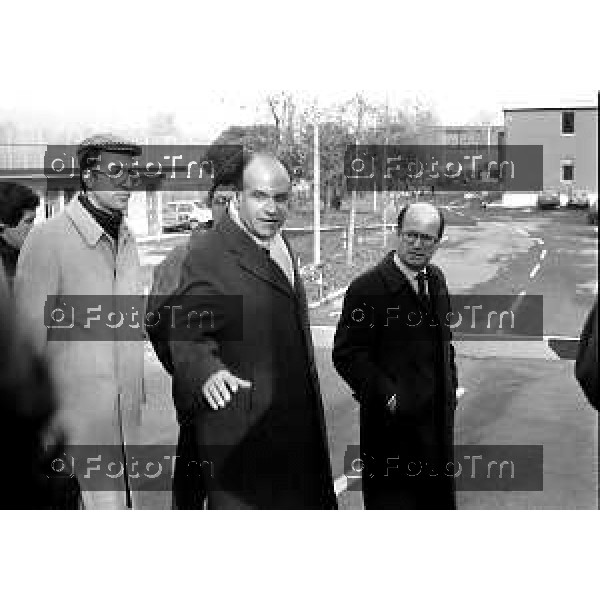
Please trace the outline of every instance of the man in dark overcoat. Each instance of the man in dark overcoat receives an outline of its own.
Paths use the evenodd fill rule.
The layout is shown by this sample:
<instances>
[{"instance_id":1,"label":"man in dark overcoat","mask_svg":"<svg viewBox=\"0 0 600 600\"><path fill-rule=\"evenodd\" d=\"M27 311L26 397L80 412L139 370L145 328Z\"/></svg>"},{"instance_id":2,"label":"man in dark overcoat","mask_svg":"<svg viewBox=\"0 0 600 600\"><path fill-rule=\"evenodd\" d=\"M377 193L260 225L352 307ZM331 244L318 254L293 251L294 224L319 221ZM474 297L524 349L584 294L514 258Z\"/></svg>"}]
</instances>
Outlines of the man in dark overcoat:
<instances>
[{"instance_id":1,"label":"man in dark overcoat","mask_svg":"<svg viewBox=\"0 0 600 600\"><path fill-rule=\"evenodd\" d=\"M177 464L179 482L196 477L204 477L208 509L337 509L330 463L323 407L309 324L305 292L290 248L280 231L288 212L291 183L288 169L272 155L237 153L222 171L220 184L234 186L238 191L228 211L213 230L193 234L188 255L183 263L177 299L181 309L174 311L175 326L169 334L173 372L173 396L180 426L180 450L182 439L195 450L181 452L186 456L198 456L197 465Z\"/></svg>"},{"instance_id":2,"label":"man in dark overcoat","mask_svg":"<svg viewBox=\"0 0 600 600\"><path fill-rule=\"evenodd\" d=\"M444 231L443 215L430 203L416 203L403 207L398 216L397 247L378 264L352 282L346 294L334 341L333 362L338 372L351 388L360 405L360 459L353 462L356 471L360 471L365 509L455 509L453 458L453 429L457 382L455 360L449 327L443 327L451 310L446 282L441 270L430 262Z\"/></svg>"}]
</instances>

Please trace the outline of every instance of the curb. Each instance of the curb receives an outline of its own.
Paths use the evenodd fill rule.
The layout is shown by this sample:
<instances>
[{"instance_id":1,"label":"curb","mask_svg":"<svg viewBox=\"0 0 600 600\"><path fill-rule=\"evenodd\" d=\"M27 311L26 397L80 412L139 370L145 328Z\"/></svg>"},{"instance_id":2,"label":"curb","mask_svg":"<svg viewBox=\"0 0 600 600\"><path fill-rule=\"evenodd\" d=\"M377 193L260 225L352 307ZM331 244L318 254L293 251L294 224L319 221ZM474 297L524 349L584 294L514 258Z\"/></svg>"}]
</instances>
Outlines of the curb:
<instances>
[{"instance_id":1,"label":"curb","mask_svg":"<svg viewBox=\"0 0 600 600\"><path fill-rule=\"evenodd\" d=\"M500 340L478 339L474 336L470 339L455 339L453 342L457 356L469 358L500 358L539 359L557 361L574 360L579 342L579 338L563 336L544 335L542 338L529 340ZM311 331L315 348L332 348L333 340L336 326L332 325L311 325Z\"/></svg>"},{"instance_id":2,"label":"curb","mask_svg":"<svg viewBox=\"0 0 600 600\"><path fill-rule=\"evenodd\" d=\"M397 225L394 221L389 223L383 223L367 225L356 225L354 230L360 230L380 229L384 227L389 228L396 228ZM312 227L283 227L281 231L288 232L299 232L314 233L314 228ZM348 229L347 225L331 225L329 226L324 226L319 229L320 232L343 231Z\"/></svg>"}]
</instances>

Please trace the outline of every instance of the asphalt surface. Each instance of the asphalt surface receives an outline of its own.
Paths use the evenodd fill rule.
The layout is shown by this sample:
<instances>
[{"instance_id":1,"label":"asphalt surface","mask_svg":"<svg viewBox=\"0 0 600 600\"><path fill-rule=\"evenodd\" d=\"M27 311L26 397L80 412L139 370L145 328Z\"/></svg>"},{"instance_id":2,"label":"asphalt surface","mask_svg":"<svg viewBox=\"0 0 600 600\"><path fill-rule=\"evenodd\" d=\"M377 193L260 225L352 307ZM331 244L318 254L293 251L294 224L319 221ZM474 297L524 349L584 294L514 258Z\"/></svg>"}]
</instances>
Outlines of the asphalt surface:
<instances>
[{"instance_id":1,"label":"asphalt surface","mask_svg":"<svg viewBox=\"0 0 600 600\"><path fill-rule=\"evenodd\" d=\"M444 269L451 293L512 294L516 297L538 295L543 298L543 338L526 341L457 341L459 384L464 389L457 414L455 436L456 444L526 444L543 446L543 489L539 491L459 491L458 506L462 509L595 509L598 505L598 423L596 413L588 405L573 376L575 341L597 293L597 228L587 224L584 211L551 211L492 209L484 212L454 203L444 209L448 215L447 235L433 261ZM331 364L330 343L342 302L342 297L314 310L312 317L318 364L325 401L331 456L341 509L359 509L362 505L356 481L344 476L350 472L346 455L358 442L359 425L357 407L346 385L336 374ZM146 388L148 397L143 426L132 438L133 442L175 444L177 432L170 394L170 382L149 348L146 363ZM141 259L147 264L157 264L171 247L185 240L185 236L165 236L160 243L148 242L141 245ZM147 492L136 497L136 508L170 508L170 493ZM525 303L515 305L517 318L527 317L517 311L532 309Z\"/></svg>"}]
</instances>

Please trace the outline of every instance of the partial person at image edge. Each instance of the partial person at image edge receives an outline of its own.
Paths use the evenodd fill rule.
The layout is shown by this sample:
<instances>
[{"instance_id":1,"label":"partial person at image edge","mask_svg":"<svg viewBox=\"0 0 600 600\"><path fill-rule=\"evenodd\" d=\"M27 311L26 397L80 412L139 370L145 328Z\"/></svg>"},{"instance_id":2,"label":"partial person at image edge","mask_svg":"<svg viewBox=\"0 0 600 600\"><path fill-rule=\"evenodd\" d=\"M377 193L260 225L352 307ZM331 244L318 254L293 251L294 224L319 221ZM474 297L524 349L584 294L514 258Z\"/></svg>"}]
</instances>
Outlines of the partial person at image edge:
<instances>
[{"instance_id":1,"label":"partial person at image edge","mask_svg":"<svg viewBox=\"0 0 600 600\"><path fill-rule=\"evenodd\" d=\"M24 241L32 227L40 200L37 194L27 186L11 182L0 182L0 255L8 284L11 288L16 271L19 254Z\"/></svg>"},{"instance_id":2,"label":"partial person at image edge","mask_svg":"<svg viewBox=\"0 0 600 600\"><path fill-rule=\"evenodd\" d=\"M575 375L590 404L600 411L600 403L598 393L598 354L597 349L598 327L598 298L596 298L594 305L588 315L581 334L575 366Z\"/></svg>"}]
</instances>

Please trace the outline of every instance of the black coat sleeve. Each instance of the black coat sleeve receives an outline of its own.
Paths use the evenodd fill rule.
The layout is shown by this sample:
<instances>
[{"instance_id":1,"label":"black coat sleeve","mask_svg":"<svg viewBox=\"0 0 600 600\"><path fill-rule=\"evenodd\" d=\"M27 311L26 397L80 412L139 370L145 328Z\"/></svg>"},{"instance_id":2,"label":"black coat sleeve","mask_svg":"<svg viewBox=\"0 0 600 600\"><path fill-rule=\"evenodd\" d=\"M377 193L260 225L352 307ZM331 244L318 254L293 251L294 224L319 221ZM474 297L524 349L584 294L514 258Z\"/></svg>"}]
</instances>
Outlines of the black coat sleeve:
<instances>
[{"instance_id":1,"label":"black coat sleeve","mask_svg":"<svg viewBox=\"0 0 600 600\"><path fill-rule=\"evenodd\" d=\"M193 408L194 404L204 401L202 391L202 387L209 377L218 371L226 368L220 357L220 338L227 321L227 300L209 271L198 259L197 255L189 254L183 262L179 288L173 296L172 312L174 325L170 328L168 345L172 362L174 382L174 400L178 411L183 412Z\"/></svg>"},{"instance_id":2,"label":"black coat sleeve","mask_svg":"<svg viewBox=\"0 0 600 600\"><path fill-rule=\"evenodd\" d=\"M171 306L173 296L176 292L179 284L182 264L187 249L185 246L175 248L160 264L155 267L153 274L153 284L147 302L147 314L152 315L151 322L147 322L146 332L158 359L169 374L173 375L173 367L168 341L169 325L166 306Z\"/></svg>"},{"instance_id":3,"label":"black coat sleeve","mask_svg":"<svg viewBox=\"0 0 600 600\"><path fill-rule=\"evenodd\" d=\"M340 376L345 380L353 391L356 399L362 404L366 401L384 404L397 390L396 384L381 370L373 359L377 338L377 329L374 316L378 310L372 306L375 296L366 294L364 287L358 279L349 288L345 296L341 315L335 334L332 355L333 363Z\"/></svg>"},{"instance_id":4,"label":"black coat sleeve","mask_svg":"<svg viewBox=\"0 0 600 600\"><path fill-rule=\"evenodd\" d=\"M589 402L598 410L600 410L600 404L598 394L598 360L597 347L598 327L597 306L598 302L596 298L596 301L586 320L581 334L575 366L575 375Z\"/></svg>"},{"instance_id":5,"label":"black coat sleeve","mask_svg":"<svg viewBox=\"0 0 600 600\"><path fill-rule=\"evenodd\" d=\"M431 269L432 273L436 280L437 300L439 304L439 310L438 315L441 321L442 335L443 340L448 343L448 367L450 371L450 377L453 393L455 394L458 384L458 380L456 362L456 354L454 346L452 342L452 331L448 324L448 315L453 312L452 301L448 289L446 280L442 271L437 267L432 265Z\"/></svg>"}]
</instances>

